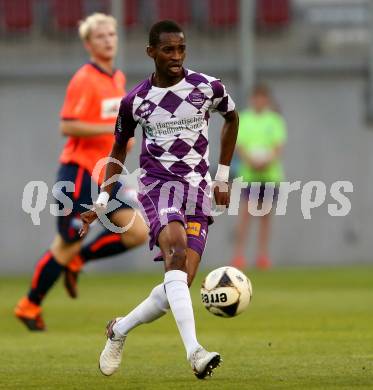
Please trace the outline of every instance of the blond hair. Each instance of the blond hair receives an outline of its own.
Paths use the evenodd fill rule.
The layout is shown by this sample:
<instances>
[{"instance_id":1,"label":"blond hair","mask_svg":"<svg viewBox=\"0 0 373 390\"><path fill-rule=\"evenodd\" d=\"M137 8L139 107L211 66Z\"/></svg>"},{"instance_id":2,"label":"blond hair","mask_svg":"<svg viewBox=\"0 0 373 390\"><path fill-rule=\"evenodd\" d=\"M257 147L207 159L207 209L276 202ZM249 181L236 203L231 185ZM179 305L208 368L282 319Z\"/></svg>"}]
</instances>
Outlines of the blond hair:
<instances>
[{"instance_id":1,"label":"blond hair","mask_svg":"<svg viewBox=\"0 0 373 390\"><path fill-rule=\"evenodd\" d=\"M97 27L99 24L106 23L112 24L116 30L117 25L117 21L116 20L113 16L104 14L102 13L92 13L94 14L87 16L83 21L82 19L79 23L79 34L80 38L84 41L88 40L91 33L93 29Z\"/></svg>"}]
</instances>

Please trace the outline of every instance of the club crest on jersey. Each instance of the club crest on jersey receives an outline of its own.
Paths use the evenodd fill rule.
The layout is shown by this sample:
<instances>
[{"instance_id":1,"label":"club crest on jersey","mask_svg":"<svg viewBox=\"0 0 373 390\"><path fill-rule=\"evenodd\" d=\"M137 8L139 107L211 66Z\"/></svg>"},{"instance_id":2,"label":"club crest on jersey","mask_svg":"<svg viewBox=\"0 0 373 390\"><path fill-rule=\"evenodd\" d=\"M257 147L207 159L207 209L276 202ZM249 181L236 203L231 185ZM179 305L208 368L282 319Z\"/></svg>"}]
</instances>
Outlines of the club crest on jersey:
<instances>
[{"instance_id":1,"label":"club crest on jersey","mask_svg":"<svg viewBox=\"0 0 373 390\"><path fill-rule=\"evenodd\" d=\"M191 92L189 96L189 101L194 105L199 106L203 104L204 102L204 94L201 92Z\"/></svg>"}]
</instances>

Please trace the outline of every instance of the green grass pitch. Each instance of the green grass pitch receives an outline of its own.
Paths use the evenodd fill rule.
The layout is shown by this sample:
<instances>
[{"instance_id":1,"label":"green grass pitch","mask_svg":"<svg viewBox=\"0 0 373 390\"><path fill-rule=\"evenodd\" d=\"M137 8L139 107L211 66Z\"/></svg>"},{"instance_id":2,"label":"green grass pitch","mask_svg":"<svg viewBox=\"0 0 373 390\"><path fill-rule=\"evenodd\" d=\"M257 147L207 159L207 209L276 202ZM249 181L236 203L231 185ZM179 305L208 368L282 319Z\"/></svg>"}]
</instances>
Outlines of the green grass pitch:
<instances>
[{"instance_id":1,"label":"green grass pitch","mask_svg":"<svg viewBox=\"0 0 373 390\"><path fill-rule=\"evenodd\" d=\"M107 320L127 312L148 294L152 287L161 280L161 274L84 274L80 281L80 298L75 301L68 299L60 283L45 301L45 315L48 331L44 333L29 333L12 315L13 306L29 284L29 277L0 277L0 389L184 389L354 389L373 389L373 267L343 267L339 268L280 268L264 273L253 271L247 272L253 284L254 298L247 311L236 318L226 319L213 316L203 308L199 298L199 286L206 271L202 271L194 284L192 291L199 340L206 348L219 351L223 355L224 363L209 380L200 381L195 378L185 358L185 353L172 316L169 314L156 322L139 327L128 337L121 371L110 377L103 377L98 370L98 356L105 342L104 331Z\"/></svg>"}]
</instances>

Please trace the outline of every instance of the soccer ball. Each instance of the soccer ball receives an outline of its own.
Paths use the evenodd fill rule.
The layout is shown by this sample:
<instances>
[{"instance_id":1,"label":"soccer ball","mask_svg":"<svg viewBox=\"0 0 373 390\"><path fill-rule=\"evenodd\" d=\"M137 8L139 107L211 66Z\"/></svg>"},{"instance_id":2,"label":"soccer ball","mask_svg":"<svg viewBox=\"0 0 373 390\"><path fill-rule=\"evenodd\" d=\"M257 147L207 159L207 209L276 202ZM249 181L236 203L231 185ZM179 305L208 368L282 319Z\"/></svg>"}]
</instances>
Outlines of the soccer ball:
<instances>
[{"instance_id":1,"label":"soccer ball","mask_svg":"<svg viewBox=\"0 0 373 390\"><path fill-rule=\"evenodd\" d=\"M203 304L209 312L215 315L225 317L233 317L243 312L247 307L250 302L252 295L252 286L250 280L240 271L234 267L226 266L214 270L209 273L203 282L201 288L201 296Z\"/></svg>"}]
</instances>

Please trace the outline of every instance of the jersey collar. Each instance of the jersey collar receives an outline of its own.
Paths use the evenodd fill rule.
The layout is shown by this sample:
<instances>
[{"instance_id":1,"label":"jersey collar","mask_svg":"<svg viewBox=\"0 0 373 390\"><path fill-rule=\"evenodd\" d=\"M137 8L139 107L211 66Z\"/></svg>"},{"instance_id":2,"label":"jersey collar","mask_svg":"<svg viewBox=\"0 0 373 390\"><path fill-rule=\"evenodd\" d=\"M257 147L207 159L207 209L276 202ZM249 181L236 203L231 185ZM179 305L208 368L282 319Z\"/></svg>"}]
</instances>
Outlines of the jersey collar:
<instances>
[{"instance_id":1,"label":"jersey collar","mask_svg":"<svg viewBox=\"0 0 373 390\"><path fill-rule=\"evenodd\" d=\"M115 74L117 71L118 70L114 68L112 74L108 73L107 71L102 68L97 64L91 61L91 62L88 63L98 71L103 74L107 75L108 77L113 78Z\"/></svg>"},{"instance_id":2,"label":"jersey collar","mask_svg":"<svg viewBox=\"0 0 373 390\"><path fill-rule=\"evenodd\" d=\"M148 80L151 87L151 88L155 89L166 90L171 90L178 87L185 79L188 74L188 70L187 69L183 67L183 71L184 75L182 79L177 83L171 86L162 88L161 87L157 87L153 84L153 80L155 73L154 71L150 76Z\"/></svg>"}]
</instances>

